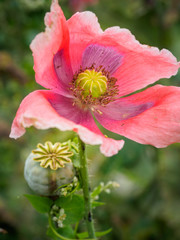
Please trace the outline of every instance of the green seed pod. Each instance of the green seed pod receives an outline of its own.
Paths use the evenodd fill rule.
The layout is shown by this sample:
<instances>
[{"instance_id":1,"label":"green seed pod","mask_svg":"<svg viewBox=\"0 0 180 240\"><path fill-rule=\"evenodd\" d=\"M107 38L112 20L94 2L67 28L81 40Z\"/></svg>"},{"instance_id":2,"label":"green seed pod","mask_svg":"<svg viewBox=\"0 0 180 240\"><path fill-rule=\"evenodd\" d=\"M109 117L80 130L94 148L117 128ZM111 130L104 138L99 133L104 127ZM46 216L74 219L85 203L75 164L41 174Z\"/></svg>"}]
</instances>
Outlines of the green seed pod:
<instances>
[{"instance_id":1,"label":"green seed pod","mask_svg":"<svg viewBox=\"0 0 180 240\"><path fill-rule=\"evenodd\" d=\"M26 160L25 165L24 172L24 176L30 188L35 192L40 195L49 196L55 195L54 192L57 188L65 184L68 184L72 182L75 174L75 171L71 162L64 164L66 165L62 168L58 168L57 170L52 170L49 168L44 168L40 166L39 162L38 162L33 159L37 156L35 154L31 153Z\"/></svg>"}]
</instances>

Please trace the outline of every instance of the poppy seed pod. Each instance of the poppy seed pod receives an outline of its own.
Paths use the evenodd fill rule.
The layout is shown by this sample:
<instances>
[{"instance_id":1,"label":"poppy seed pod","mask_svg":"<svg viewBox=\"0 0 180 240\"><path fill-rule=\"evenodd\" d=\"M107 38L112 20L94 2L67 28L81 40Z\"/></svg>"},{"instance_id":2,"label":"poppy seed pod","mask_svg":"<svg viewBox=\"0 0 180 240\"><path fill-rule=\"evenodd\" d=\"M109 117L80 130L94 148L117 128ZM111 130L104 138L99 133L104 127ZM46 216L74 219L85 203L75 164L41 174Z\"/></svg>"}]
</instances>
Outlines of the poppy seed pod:
<instances>
[{"instance_id":1,"label":"poppy seed pod","mask_svg":"<svg viewBox=\"0 0 180 240\"><path fill-rule=\"evenodd\" d=\"M49 168L45 168L41 167L39 163L36 161L34 159L36 155L32 153L27 157L25 164L24 173L25 180L27 181L27 182L30 188L35 192L40 195L46 196L50 196L55 195L54 191L59 187L65 184L71 183L75 174L75 171L72 163L68 163L62 168L60 168L56 170L52 170Z\"/></svg>"}]
</instances>

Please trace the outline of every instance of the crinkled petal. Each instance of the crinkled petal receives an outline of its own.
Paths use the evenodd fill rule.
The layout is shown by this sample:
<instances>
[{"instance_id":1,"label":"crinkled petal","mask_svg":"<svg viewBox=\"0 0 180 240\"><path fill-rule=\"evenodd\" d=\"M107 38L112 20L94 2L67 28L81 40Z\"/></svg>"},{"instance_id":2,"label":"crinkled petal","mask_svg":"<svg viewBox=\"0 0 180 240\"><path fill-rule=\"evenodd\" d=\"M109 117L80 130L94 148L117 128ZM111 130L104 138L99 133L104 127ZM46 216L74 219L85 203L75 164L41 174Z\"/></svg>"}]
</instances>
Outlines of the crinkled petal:
<instances>
[{"instance_id":1,"label":"crinkled petal","mask_svg":"<svg viewBox=\"0 0 180 240\"><path fill-rule=\"evenodd\" d=\"M15 118L13 122L11 130L10 137L15 138L22 136L25 132L25 128L33 126L39 129L57 128L62 131L72 130L78 133L80 137L85 143L93 145L101 145L100 149L102 153L106 156L111 156L115 154L123 147L124 141L122 140L117 141L103 136L98 128L95 123L92 116L87 112L84 114L79 111L80 117L76 113L77 109L72 104L72 99L69 99L54 93L51 91L39 90L29 94L22 102L18 110ZM59 101L59 106L57 105ZM78 124L74 122L75 120Z\"/></svg>"},{"instance_id":2,"label":"crinkled petal","mask_svg":"<svg viewBox=\"0 0 180 240\"><path fill-rule=\"evenodd\" d=\"M95 59L89 56L89 60L85 57L88 56L87 49L91 46L98 46L102 48L114 49L121 58L120 64L116 64L118 67L113 76L118 79L117 83L119 86L119 96L123 96L145 87L146 86L155 82L161 78L168 78L176 74L180 65L172 54L168 50L164 49L160 51L158 48L140 44L130 32L129 30L116 27L109 28L103 32L100 27L96 17L92 12L85 12L81 13L78 13L72 16L67 22L70 35L70 47L71 51L70 55L72 64L73 72L77 72L81 64L85 68L85 61L89 65L92 59L96 63L103 62L108 69L106 62L99 58ZM99 48L93 48L93 50L97 50L97 55L94 51L92 56L98 55ZM109 53L107 49L105 53Z\"/></svg>"},{"instance_id":3,"label":"crinkled petal","mask_svg":"<svg viewBox=\"0 0 180 240\"><path fill-rule=\"evenodd\" d=\"M73 71L74 73L78 71L82 62L82 56L83 52L88 44L90 44L93 40L95 38L103 33L102 29L101 29L96 16L94 13L87 11L83 12L74 14L67 22L68 27L70 36L70 55Z\"/></svg>"},{"instance_id":4,"label":"crinkled petal","mask_svg":"<svg viewBox=\"0 0 180 240\"><path fill-rule=\"evenodd\" d=\"M123 96L143 88L148 85L153 83L161 78L168 78L176 74L180 65L170 51L164 49L160 51L158 48L140 44L130 32L130 31L126 29L122 29L118 27L113 27L108 29L96 38L91 41L91 44L99 44L103 46L112 47L116 49L123 57L122 59L122 63L114 74L113 76L118 79L117 83L119 86L119 95Z\"/></svg>"},{"instance_id":5,"label":"crinkled petal","mask_svg":"<svg viewBox=\"0 0 180 240\"><path fill-rule=\"evenodd\" d=\"M68 90L66 84L64 84L65 80L63 78L63 72L68 69L68 73L70 73L71 69L69 57L68 53L69 43L69 34L66 22L66 20L57 0L53 0L51 7L51 12L46 14L45 18L45 22L46 28L45 32L38 34L32 42L30 46L33 53L34 60L34 64L35 76L37 82L44 87L52 90L55 92L60 93L64 95L70 95ZM63 54L57 63L61 62L62 67L60 67L56 72L53 63L54 56L58 51L63 49ZM69 74L71 79L72 81L72 74Z\"/></svg>"},{"instance_id":6,"label":"crinkled petal","mask_svg":"<svg viewBox=\"0 0 180 240\"><path fill-rule=\"evenodd\" d=\"M119 99L120 103L123 99L127 104L129 102L130 107L135 106L134 109L138 106L148 106L146 110L134 115L130 115L124 119L118 120L114 120L108 116L106 117L102 115L96 113L96 117L99 122L107 129L113 132L117 133L133 140L143 144L149 144L159 148L161 147L165 147L170 144L177 142L180 142L180 88L171 86L172 87L166 86L156 85L144 91L130 96L125 98ZM121 113L118 109L118 103L117 105L117 112ZM127 111L129 115L131 113Z\"/></svg>"}]
</instances>

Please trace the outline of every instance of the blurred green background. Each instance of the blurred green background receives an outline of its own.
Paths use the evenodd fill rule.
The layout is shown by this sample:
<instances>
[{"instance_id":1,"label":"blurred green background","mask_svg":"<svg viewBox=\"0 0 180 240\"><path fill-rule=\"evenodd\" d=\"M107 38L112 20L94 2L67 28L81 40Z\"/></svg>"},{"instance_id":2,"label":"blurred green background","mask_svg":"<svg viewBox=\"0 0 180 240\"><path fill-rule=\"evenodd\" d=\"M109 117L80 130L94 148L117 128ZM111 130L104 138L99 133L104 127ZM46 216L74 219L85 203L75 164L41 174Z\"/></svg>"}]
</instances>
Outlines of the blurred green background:
<instances>
[{"instance_id":1,"label":"blurred green background","mask_svg":"<svg viewBox=\"0 0 180 240\"><path fill-rule=\"evenodd\" d=\"M37 213L22 194L32 193L25 181L23 175L24 162L29 153L39 142L44 143L47 139L53 142L66 140L73 136L73 132L60 132L54 129L43 131L37 130L33 128L29 129L25 135L16 141L8 137L11 124L21 100L30 92L42 87L35 83L33 68L33 60L29 45L36 34L44 30L44 16L50 7L50 0L0 0L0 100L1 105L0 114L0 239L9 240L46 240L47 217ZM108 203L94 212L97 231L102 231L112 227L112 233L101 239L108 240L180 240L180 144L175 144L163 149L156 149L151 146L141 145L126 139L126 143L124 148L116 155L110 158L105 158L99 151L99 146L87 146L87 151L91 173L91 185L94 186L102 181L116 180L122 186L108 194L102 194L100 200ZM137 39L142 43L169 49L180 61L180 0L100 0L95 4L84 6L88 10L95 12L103 29L113 26L117 26L130 29ZM67 0L60 0L61 5L66 17L68 18L74 13ZM168 80L158 81L163 84L180 86L180 74ZM110 137L122 140L122 137L103 130Z\"/></svg>"}]
</instances>

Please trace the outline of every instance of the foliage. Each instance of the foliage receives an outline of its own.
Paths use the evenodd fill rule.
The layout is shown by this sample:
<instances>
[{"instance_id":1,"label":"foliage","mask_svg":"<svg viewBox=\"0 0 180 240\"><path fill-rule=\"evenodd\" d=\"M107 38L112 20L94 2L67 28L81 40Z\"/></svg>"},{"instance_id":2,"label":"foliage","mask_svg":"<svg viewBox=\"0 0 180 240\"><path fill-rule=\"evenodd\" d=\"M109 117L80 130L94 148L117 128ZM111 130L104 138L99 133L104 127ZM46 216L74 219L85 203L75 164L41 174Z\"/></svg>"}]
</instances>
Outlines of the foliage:
<instances>
[{"instance_id":1,"label":"foliage","mask_svg":"<svg viewBox=\"0 0 180 240\"><path fill-rule=\"evenodd\" d=\"M47 213L49 212L53 202L50 198L38 196L37 195L33 195L25 194L25 197L30 201L32 205L38 212L43 213Z\"/></svg>"},{"instance_id":2,"label":"foliage","mask_svg":"<svg viewBox=\"0 0 180 240\"><path fill-rule=\"evenodd\" d=\"M63 223L66 225L70 224L74 224L82 219L84 214L84 204L82 196L77 195L73 195L71 196L65 197L61 197L55 201L55 205L59 206L59 207L63 208L66 214L66 218Z\"/></svg>"}]
</instances>

